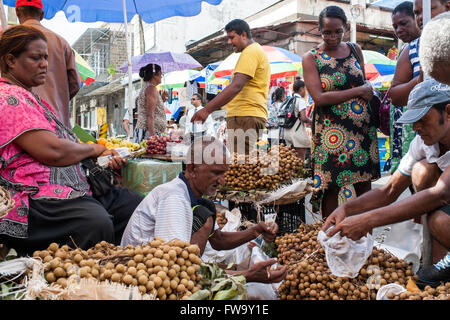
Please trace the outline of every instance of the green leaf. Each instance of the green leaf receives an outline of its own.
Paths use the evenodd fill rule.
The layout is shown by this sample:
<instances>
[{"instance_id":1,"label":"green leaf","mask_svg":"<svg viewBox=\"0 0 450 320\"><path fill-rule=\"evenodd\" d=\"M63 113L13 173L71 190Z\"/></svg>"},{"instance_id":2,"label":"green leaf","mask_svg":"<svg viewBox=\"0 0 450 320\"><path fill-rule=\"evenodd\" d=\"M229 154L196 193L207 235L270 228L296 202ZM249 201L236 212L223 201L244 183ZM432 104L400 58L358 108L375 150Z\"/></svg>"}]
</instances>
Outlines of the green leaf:
<instances>
[{"instance_id":1,"label":"green leaf","mask_svg":"<svg viewBox=\"0 0 450 320\"><path fill-rule=\"evenodd\" d=\"M230 279L225 279L221 280L217 280L220 282L214 286L211 290L212 292L219 291L225 289L226 286L233 283L234 282Z\"/></svg>"},{"instance_id":2,"label":"green leaf","mask_svg":"<svg viewBox=\"0 0 450 320\"><path fill-rule=\"evenodd\" d=\"M215 295L213 300L228 300L232 299L237 295L238 291L235 289L227 289L229 290L224 290L220 291Z\"/></svg>"},{"instance_id":3,"label":"green leaf","mask_svg":"<svg viewBox=\"0 0 450 320\"><path fill-rule=\"evenodd\" d=\"M205 289L204 290L200 290L196 292L189 297L189 300L209 300L210 298L210 291Z\"/></svg>"},{"instance_id":4,"label":"green leaf","mask_svg":"<svg viewBox=\"0 0 450 320\"><path fill-rule=\"evenodd\" d=\"M8 293L9 293L9 287L2 283L1 286L2 295L4 296L5 295Z\"/></svg>"},{"instance_id":5,"label":"green leaf","mask_svg":"<svg viewBox=\"0 0 450 320\"><path fill-rule=\"evenodd\" d=\"M12 259L17 258L18 254L17 254L16 250L12 249L10 249L7 255L6 254L5 260L9 260Z\"/></svg>"},{"instance_id":6,"label":"green leaf","mask_svg":"<svg viewBox=\"0 0 450 320\"><path fill-rule=\"evenodd\" d=\"M245 276L241 275L236 275L238 276L233 276L233 280L238 281L240 284L244 285L246 283L246 279Z\"/></svg>"},{"instance_id":7,"label":"green leaf","mask_svg":"<svg viewBox=\"0 0 450 320\"><path fill-rule=\"evenodd\" d=\"M230 269L234 264L235 263L229 263L226 268L226 269Z\"/></svg>"},{"instance_id":8,"label":"green leaf","mask_svg":"<svg viewBox=\"0 0 450 320\"><path fill-rule=\"evenodd\" d=\"M110 64L107 69L107 70L110 75L114 75L116 73L116 69L114 65L112 64Z\"/></svg>"}]
</instances>

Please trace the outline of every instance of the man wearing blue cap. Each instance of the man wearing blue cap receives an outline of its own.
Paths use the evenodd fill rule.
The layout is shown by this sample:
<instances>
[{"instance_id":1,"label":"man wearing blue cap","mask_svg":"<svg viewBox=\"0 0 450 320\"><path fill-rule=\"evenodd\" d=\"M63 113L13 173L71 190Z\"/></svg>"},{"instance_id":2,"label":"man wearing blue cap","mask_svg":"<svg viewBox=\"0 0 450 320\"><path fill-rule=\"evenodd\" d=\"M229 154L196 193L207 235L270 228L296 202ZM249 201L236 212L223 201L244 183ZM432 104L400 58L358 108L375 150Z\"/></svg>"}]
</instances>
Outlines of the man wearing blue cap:
<instances>
[{"instance_id":1,"label":"man wearing blue cap","mask_svg":"<svg viewBox=\"0 0 450 320\"><path fill-rule=\"evenodd\" d=\"M417 135L412 142L407 153L402 159L398 168L391 177L385 186L371 191L337 208L326 221L323 227L324 232L332 226L336 226L326 235L331 236L339 232L344 236L356 240L364 236L374 228L415 218L427 213L427 220L429 228L435 240L450 251L450 98L450 86L442 84L433 79L429 79L417 85L410 94L407 106L407 111L398 119L398 123L412 123ZM450 252L437 264L422 267L418 272L419 280L417 284L422 287L429 285L435 287L442 282L450 281ZM418 192L404 200L395 202L411 183Z\"/></svg>"}]
</instances>

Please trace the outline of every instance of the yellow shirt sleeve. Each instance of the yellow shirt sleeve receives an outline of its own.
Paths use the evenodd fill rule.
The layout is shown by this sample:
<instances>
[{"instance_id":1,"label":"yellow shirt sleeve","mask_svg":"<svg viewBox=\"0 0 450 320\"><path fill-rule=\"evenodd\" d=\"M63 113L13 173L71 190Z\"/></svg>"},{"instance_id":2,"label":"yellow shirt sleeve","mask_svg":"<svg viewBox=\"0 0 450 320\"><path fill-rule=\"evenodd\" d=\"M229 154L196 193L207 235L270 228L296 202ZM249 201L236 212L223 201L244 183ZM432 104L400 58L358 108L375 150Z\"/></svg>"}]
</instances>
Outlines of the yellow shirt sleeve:
<instances>
[{"instance_id":1,"label":"yellow shirt sleeve","mask_svg":"<svg viewBox=\"0 0 450 320\"><path fill-rule=\"evenodd\" d=\"M254 47L250 47L246 50L244 50L241 54L235 67L234 73L241 73L249 76L253 79L255 76L256 71L259 63L259 55L255 52Z\"/></svg>"}]
</instances>

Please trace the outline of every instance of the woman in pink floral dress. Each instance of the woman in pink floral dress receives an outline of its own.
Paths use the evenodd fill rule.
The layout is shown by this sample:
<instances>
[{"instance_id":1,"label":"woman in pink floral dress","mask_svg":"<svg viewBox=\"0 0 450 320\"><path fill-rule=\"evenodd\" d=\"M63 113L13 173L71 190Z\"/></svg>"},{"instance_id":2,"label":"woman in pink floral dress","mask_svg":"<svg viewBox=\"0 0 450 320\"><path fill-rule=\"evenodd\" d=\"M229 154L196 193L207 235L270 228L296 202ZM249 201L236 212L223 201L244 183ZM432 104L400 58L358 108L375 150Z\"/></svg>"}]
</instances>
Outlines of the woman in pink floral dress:
<instances>
[{"instance_id":1,"label":"woman in pink floral dress","mask_svg":"<svg viewBox=\"0 0 450 320\"><path fill-rule=\"evenodd\" d=\"M5 216L0 219L0 241L15 249L21 254L31 254L36 250L43 250L52 242L77 246L86 249L103 240L113 243L120 243L122 233L130 216L143 197L123 188L113 187L111 194L95 199L91 196L90 188L80 161L87 158L111 154L104 146L95 144L81 144L74 133L62 123L51 107L32 92L32 88L44 83L47 70L47 46L45 36L36 29L19 25L8 29L2 35L0 41L0 67L2 75L0 79L0 185L8 190L15 203L14 208ZM115 155L110 162L110 167L117 169L121 166L123 159Z\"/></svg>"}]
</instances>

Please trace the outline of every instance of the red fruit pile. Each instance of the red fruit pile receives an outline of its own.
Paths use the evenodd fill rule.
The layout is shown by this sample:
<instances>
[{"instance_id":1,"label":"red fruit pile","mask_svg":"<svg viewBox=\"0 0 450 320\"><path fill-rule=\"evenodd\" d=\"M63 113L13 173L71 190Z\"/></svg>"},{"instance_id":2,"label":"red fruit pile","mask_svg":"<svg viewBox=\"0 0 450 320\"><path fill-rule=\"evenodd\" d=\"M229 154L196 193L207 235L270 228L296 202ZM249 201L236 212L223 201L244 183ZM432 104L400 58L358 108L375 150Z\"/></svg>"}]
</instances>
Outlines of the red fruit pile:
<instances>
[{"instance_id":1,"label":"red fruit pile","mask_svg":"<svg viewBox=\"0 0 450 320\"><path fill-rule=\"evenodd\" d=\"M170 137L166 136L159 136L155 135L148 138L147 139L147 146L146 153L149 154L166 154L166 150L167 142L171 142L171 141Z\"/></svg>"}]
</instances>

